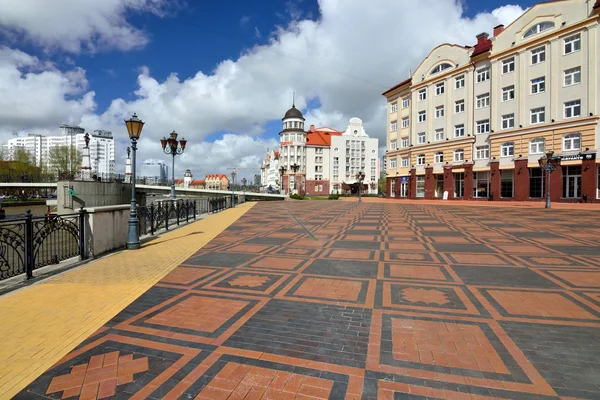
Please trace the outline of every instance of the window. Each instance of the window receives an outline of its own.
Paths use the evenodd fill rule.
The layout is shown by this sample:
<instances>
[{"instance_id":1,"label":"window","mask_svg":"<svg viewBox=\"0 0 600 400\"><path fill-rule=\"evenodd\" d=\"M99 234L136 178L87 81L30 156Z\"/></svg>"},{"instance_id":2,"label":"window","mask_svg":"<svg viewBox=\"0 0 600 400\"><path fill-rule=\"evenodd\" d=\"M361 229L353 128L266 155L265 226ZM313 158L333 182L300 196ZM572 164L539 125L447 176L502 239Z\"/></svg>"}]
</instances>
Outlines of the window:
<instances>
[{"instance_id":1,"label":"window","mask_svg":"<svg viewBox=\"0 0 600 400\"><path fill-rule=\"evenodd\" d=\"M461 113L465 111L465 104L464 100L459 100L455 102L455 113Z\"/></svg>"},{"instance_id":2,"label":"window","mask_svg":"<svg viewBox=\"0 0 600 400\"><path fill-rule=\"evenodd\" d=\"M435 85L436 91L436 96L438 96L444 94L445 88L445 84L444 82L440 82Z\"/></svg>"},{"instance_id":3,"label":"window","mask_svg":"<svg viewBox=\"0 0 600 400\"><path fill-rule=\"evenodd\" d=\"M439 106L435 108L435 112L436 118L440 118L444 116L444 106Z\"/></svg>"},{"instance_id":4,"label":"window","mask_svg":"<svg viewBox=\"0 0 600 400\"><path fill-rule=\"evenodd\" d=\"M531 154L543 154L545 151L545 140L542 138L535 138L530 141L529 152Z\"/></svg>"},{"instance_id":5,"label":"window","mask_svg":"<svg viewBox=\"0 0 600 400\"><path fill-rule=\"evenodd\" d=\"M424 144L426 141L426 136L425 132L421 132L417 134L417 143L420 144Z\"/></svg>"},{"instance_id":6,"label":"window","mask_svg":"<svg viewBox=\"0 0 600 400\"><path fill-rule=\"evenodd\" d=\"M391 103L391 112L393 113L397 112L397 108L398 104L396 100L395 102Z\"/></svg>"},{"instance_id":7,"label":"window","mask_svg":"<svg viewBox=\"0 0 600 400\"><path fill-rule=\"evenodd\" d=\"M474 178L474 185L473 189L474 191L474 197L479 198L489 198L490 178L489 180L490 172L488 171L479 171L477 172L473 172Z\"/></svg>"},{"instance_id":8,"label":"window","mask_svg":"<svg viewBox=\"0 0 600 400\"><path fill-rule=\"evenodd\" d=\"M545 48L544 46L532 50L531 53L531 65L533 65L544 62L545 60Z\"/></svg>"},{"instance_id":9,"label":"window","mask_svg":"<svg viewBox=\"0 0 600 400\"><path fill-rule=\"evenodd\" d=\"M401 160L401 167L408 167L409 165L409 161L408 157L403 157Z\"/></svg>"},{"instance_id":10,"label":"window","mask_svg":"<svg viewBox=\"0 0 600 400\"><path fill-rule=\"evenodd\" d=\"M404 148L408 147L409 143L408 144L409 140L408 137L403 137L405 138L401 138L401 147Z\"/></svg>"},{"instance_id":11,"label":"window","mask_svg":"<svg viewBox=\"0 0 600 400\"><path fill-rule=\"evenodd\" d=\"M579 100L573 100L575 101L565 102L564 105L564 119L577 117L581 116L581 101Z\"/></svg>"},{"instance_id":12,"label":"window","mask_svg":"<svg viewBox=\"0 0 600 400\"><path fill-rule=\"evenodd\" d=\"M531 94L535 94L540 93L545 91L545 77L542 77L531 80Z\"/></svg>"},{"instance_id":13,"label":"window","mask_svg":"<svg viewBox=\"0 0 600 400\"><path fill-rule=\"evenodd\" d=\"M508 114L502 116L502 129L509 129L514 128L514 114Z\"/></svg>"},{"instance_id":14,"label":"window","mask_svg":"<svg viewBox=\"0 0 600 400\"><path fill-rule=\"evenodd\" d=\"M425 154L419 154L417 157L417 165L425 165Z\"/></svg>"},{"instance_id":15,"label":"window","mask_svg":"<svg viewBox=\"0 0 600 400\"><path fill-rule=\"evenodd\" d=\"M436 152L434 156L434 162L440 164L438 163L443 163L443 152Z\"/></svg>"},{"instance_id":16,"label":"window","mask_svg":"<svg viewBox=\"0 0 600 400\"><path fill-rule=\"evenodd\" d=\"M407 128L409 125L409 119L408 117L404 117L403 119L402 117L402 128Z\"/></svg>"},{"instance_id":17,"label":"window","mask_svg":"<svg viewBox=\"0 0 600 400\"><path fill-rule=\"evenodd\" d=\"M514 156L514 143L512 142L506 142L501 145L501 157L505 157Z\"/></svg>"},{"instance_id":18,"label":"window","mask_svg":"<svg viewBox=\"0 0 600 400\"><path fill-rule=\"evenodd\" d=\"M454 196L455 198L459 198L464 197L464 173L454 173Z\"/></svg>"},{"instance_id":19,"label":"window","mask_svg":"<svg viewBox=\"0 0 600 400\"><path fill-rule=\"evenodd\" d=\"M542 32L546 30L551 29L555 26L554 22L546 21L544 22L538 23L528 30L527 30L523 36L523 38L527 38L534 35Z\"/></svg>"},{"instance_id":20,"label":"window","mask_svg":"<svg viewBox=\"0 0 600 400\"><path fill-rule=\"evenodd\" d=\"M425 195L425 176L423 175L418 175L416 178L416 197L419 198L423 198Z\"/></svg>"},{"instance_id":21,"label":"window","mask_svg":"<svg viewBox=\"0 0 600 400\"><path fill-rule=\"evenodd\" d=\"M477 71L476 80L477 78L477 83L480 83L486 81L490 79L490 72L489 68L484 68Z\"/></svg>"},{"instance_id":22,"label":"window","mask_svg":"<svg viewBox=\"0 0 600 400\"><path fill-rule=\"evenodd\" d=\"M426 100L427 96L427 89L425 88L418 90L418 97L419 101Z\"/></svg>"},{"instance_id":23,"label":"window","mask_svg":"<svg viewBox=\"0 0 600 400\"><path fill-rule=\"evenodd\" d=\"M420 111L418 114L418 122L425 122L426 120L426 111Z\"/></svg>"},{"instance_id":24,"label":"window","mask_svg":"<svg viewBox=\"0 0 600 400\"><path fill-rule=\"evenodd\" d=\"M409 104L409 99L410 98L406 97L402 99L402 108L408 108Z\"/></svg>"},{"instance_id":25,"label":"window","mask_svg":"<svg viewBox=\"0 0 600 400\"><path fill-rule=\"evenodd\" d=\"M564 39L564 55L569 54L580 50L581 48L581 43L580 34L575 34Z\"/></svg>"},{"instance_id":26,"label":"window","mask_svg":"<svg viewBox=\"0 0 600 400\"><path fill-rule=\"evenodd\" d=\"M444 139L444 130L442 129L436 129L435 132L434 140L436 141L440 141Z\"/></svg>"},{"instance_id":27,"label":"window","mask_svg":"<svg viewBox=\"0 0 600 400\"><path fill-rule=\"evenodd\" d=\"M502 61L502 73L505 74L512 72L515 70L515 58L513 57L510 58Z\"/></svg>"},{"instance_id":28,"label":"window","mask_svg":"<svg viewBox=\"0 0 600 400\"><path fill-rule=\"evenodd\" d=\"M390 163L390 168L392 169L396 169L397 167L397 160L394 156L394 158L391 158Z\"/></svg>"},{"instance_id":29,"label":"window","mask_svg":"<svg viewBox=\"0 0 600 400\"><path fill-rule=\"evenodd\" d=\"M562 198L581 198L581 166L562 166L563 178L563 189Z\"/></svg>"},{"instance_id":30,"label":"window","mask_svg":"<svg viewBox=\"0 0 600 400\"><path fill-rule=\"evenodd\" d=\"M481 160L489 159L489 146L487 145L483 145L485 146L477 146L476 149L476 159Z\"/></svg>"},{"instance_id":31,"label":"window","mask_svg":"<svg viewBox=\"0 0 600 400\"><path fill-rule=\"evenodd\" d=\"M460 162L464 161L464 150L462 149L456 149L454 152L454 156L453 158L454 162Z\"/></svg>"},{"instance_id":32,"label":"window","mask_svg":"<svg viewBox=\"0 0 600 400\"><path fill-rule=\"evenodd\" d=\"M502 101L504 102L512 100L514 100L515 96L514 84L510 86L504 87L502 90Z\"/></svg>"},{"instance_id":33,"label":"window","mask_svg":"<svg viewBox=\"0 0 600 400\"><path fill-rule=\"evenodd\" d=\"M489 107L490 103L490 97L489 93L484 93L486 94L478 95L476 98L476 108L480 109L481 108Z\"/></svg>"},{"instance_id":34,"label":"window","mask_svg":"<svg viewBox=\"0 0 600 400\"><path fill-rule=\"evenodd\" d=\"M477 128L477 132L478 134L487 133L491 130L490 129L489 119L484 120L478 121L477 122L476 124Z\"/></svg>"},{"instance_id":35,"label":"window","mask_svg":"<svg viewBox=\"0 0 600 400\"><path fill-rule=\"evenodd\" d=\"M543 107L539 108L531 109L531 124L537 124L544 123L545 121L545 109L546 108Z\"/></svg>"},{"instance_id":36,"label":"window","mask_svg":"<svg viewBox=\"0 0 600 400\"><path fill-rule=\"evenodd\" d=\"M455 89L460 89L465 87L465 77L466 76L462 75L455 78Z\"/></svg>"},{"instance_id":37,"label":"window","mask_svg":"<svg viewBox=\"0 0 600 400\"><path fill-rule=\"evenodd\" d=\"M392 140L390 143L390 150L396 150L397 148L397 140Z\"/></svg>"},{"instance_id":38,"label":"window","mask_svg":"<svg viewBox=\"0 0 600 400\"><path fill-rule=\"evenodd\" d=\"M569 86L573 85L578 84L581 82L581 69L580 67L576 67L574 68L568 69L564 71L564 86Z\"/></svg>"},{"instance_id":39,"label":"window","mask_svg":"<svg viewBox=\"0 0 600 400\"><path fill-rule=\"evenodd\" d=\"M540 198L544 197L544 171L540 168L530 168L529 173L530 178L529 179L529 198Z\"/></svg>"},{"instance_id":40,"label":"window","mask_svg":"<svg viewBox=\"0 0 600 400\"><path fill-rule=\"evenodd\" d=\"M443 63L438 65L431 71L430 75L433 75L442 72L442 71L447 69L452 68L452 65L448 63Z\"/></svg>"},{"instance_id":41,"label":"window","mask_svg":"<svg viewBox=\"0 0 600 400\"><path fill-rule=\"evenodd\" d=\"M394 179L392 179L390 183L390 197L395 197L396 180Z\"/></svg>"},{"instance_id":42,"label":"window","mask_svg":"<svg viewBox=\"0 0 600 400\"><path fill-rule=\"evenodd\" d=\"M397 121L392 121L390 125L390 131L396 131L397 129Z\"/></svg>"},{"instance_id":43,"label":"window","mask_svg":"<svg viewBox=\"0 0 600 400\"><path fill-rule=\"evenodd\" d=\"M465 135L465 133L464 124L459 124L454 126L454 137L457 138L464 137Z\"/></svg>"},{"instance_id":44,"label":"window","mask_svg":"<svg viewBox=\"0 0 600 400\"><path fill-rule=\"evenodd\" d=\"M563 137L563 150L565 151L569 151L580 150L581 146L581 138L580 134L568 134Z\"/></svg>"},{"instance_id":45,"label":"window","mask_svg":"<svg viewBox=\"0 0 600 400\"><path fill-rule=\"evenodd\" d=\"M500 197L505 198L513 198L513 182L514 170L501 170L501 178Z\"/></svg>"}]
</instances>

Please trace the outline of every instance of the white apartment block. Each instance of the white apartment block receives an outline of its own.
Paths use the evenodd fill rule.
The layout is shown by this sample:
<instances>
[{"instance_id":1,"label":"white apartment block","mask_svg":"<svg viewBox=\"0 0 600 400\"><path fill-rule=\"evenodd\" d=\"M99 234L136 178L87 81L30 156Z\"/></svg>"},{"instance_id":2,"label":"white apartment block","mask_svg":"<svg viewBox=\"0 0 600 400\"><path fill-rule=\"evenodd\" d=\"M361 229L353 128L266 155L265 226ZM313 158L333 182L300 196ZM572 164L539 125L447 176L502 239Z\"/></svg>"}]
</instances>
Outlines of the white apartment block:
<instances>
[{"instance_id":1,"label":"white apartment block","mask_svg":"<svg viewBox=\"0 0 600 400\"><path fill-rule=\"evenodd\" d=\"M61 125L59 128L62 135L54 136L31 135L9 139L7 144L3 146L7 151L9 158L12 159L17 148L22 148L29 152L38 166L48 166L50 149L56 146L74 146L82 153L85 146L85 130L80 127L65 125ZM90 133L90 140L89 144L90 152L90 159L92 172L101 175L115 173L115 152L114 139L110 131L97 130Z\"/></svg>"},{"instance_id":2,"label":"white apartment block","mask_svg":"<svg viewBox=\"0 0 600 400\"><path fill-rule=\"evenodd\" d=\"M279 166L280 153L272 150L267 152L267 154L261 166L261 189L264 193L270 189L274 191L280 191L281 189Z\"/></svg>"},{"instance_id":3,"label":"white apartment block","mask_svg":"<svg viewBox=\"0 0 600 400\"><path fill-rule=\"evenodd\" d=\"M599 198L598 186L600 171L596 155L600 140L599 116L600 94L600 30L598 24L600 1L564 0L537 3L510 25L495 27L492 38L487 34L478 35L475 47L451 44L440 44L420 64L411 78L383 93L387 100L387 153L388 195L396 197L421 198L508 199L522 201L543 199L548 182L537 161L549 150L562 157L562 167L551 173L551 199L558 201L594 200Z\"/></svg>"}]
</instances>

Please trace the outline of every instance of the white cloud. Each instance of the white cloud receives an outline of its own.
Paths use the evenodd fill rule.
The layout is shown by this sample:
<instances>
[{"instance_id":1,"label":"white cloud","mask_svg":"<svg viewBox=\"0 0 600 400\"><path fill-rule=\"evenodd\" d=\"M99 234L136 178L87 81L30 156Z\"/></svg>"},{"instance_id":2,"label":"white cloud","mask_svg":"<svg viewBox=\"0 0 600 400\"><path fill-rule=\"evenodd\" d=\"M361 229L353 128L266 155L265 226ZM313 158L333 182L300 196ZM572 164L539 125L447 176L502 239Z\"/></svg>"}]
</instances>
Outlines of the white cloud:
<instances>
[{"instance_id":1,"label":"white cloud","mask_svg":"<svg viewBox=\"0 0 600 400\"><path fill-rule=\"evenodd\" d=\"M129 102L119 98L114 100L107 110L99 114L94 113L93 92L85 92L83 71L38 73L35 78L53 87L48 94L36 92L32 87L22 93L23 101L9 113L15 121L34 121L37 128L55 128L58 123L77 120L88 129L112 129L122 140L118 152L123 155L126 142L123 120L135 112L146 122L140 148L140 158L162 158L158 139L174 129L188 139L188 153L177 160L177 172L180 176L184 169L218 172L219 166L227 167L234 164L251 163L258 167L267 147L277 146L274 141L260 138L268 121L280 119L290 105L293 90L296 94L296 105L304 109L309 100L318 98L322 106L306 113L307 124L325 125L342 130L351 116L358 116L363 120L369 134L383 141L385 137L385 99L380 95L384 90L407 78L409 69L414 69L432 48L443 42L475 45L475 35L484 31L491 32L494 26L503 23L507 25L524 11L519 6L507 6L466 19L460 4L454 0L372 0L366 8L363 0L319 0L321 16L317 21L299 18L291 2L290 9L295 13L291 23L272 32L268 44L252 47L235 60L224 60L212 71L200 71L194 76L182 81L175 72L162 82L153 77L150 69L142 68L138 78L137 99ZM25 80L18 72L28 67L26 54L14 51L4 68L13 72L1 81L11 89ZM207 143L205 138L217 131L234 132L213 143ZM149 4L163 4L159 1L130 0L126 3ZM0 114L8 99L0 99ZM66 78L68 73L75 77L75 85ZM35 111L27 112L27 99ZM0 120L0 130L6 129L5 123ZM134 29L121 20L125 28ZM40 108L37 97L43 98Z\"/></svg>"},{"instance_id":2,"label":"white cloud","mask_svg":"<svg viewBox=\"0 0 600 400\"><path fill-rule=\"evenodd\" d=\"M24 38L49 50L59 49L77 53L83 50L94 52L104 48L115 48L121 50L128 50L146 45L149 39L147 33L131 25L126 18L127 12L145 12L163 16L179 4L178 0L18 0L0 0L0 33L13 40Z\"/></svg>"}]
</instances>

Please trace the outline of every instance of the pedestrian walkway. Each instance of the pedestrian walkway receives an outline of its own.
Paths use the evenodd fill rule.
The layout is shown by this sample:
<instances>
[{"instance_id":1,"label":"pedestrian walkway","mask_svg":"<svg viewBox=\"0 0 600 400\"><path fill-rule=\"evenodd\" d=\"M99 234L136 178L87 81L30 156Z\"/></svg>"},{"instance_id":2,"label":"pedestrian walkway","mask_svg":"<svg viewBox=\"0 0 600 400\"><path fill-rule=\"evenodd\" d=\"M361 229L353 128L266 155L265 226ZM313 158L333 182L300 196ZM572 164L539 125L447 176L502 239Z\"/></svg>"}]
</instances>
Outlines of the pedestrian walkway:
<instances>
[{"instance_id":1,"label":"pedestrian walkway","mask_svg":"<svg viewBox=\"0 0 600 400\"><path fill-rule=\"evenodd\" d=\"M12 397L68 353L185 260L200 249L249 210L255 203L245 203L171 232L144 244L140 250L119 252L92 262L81 267L0 297L0 399L7 399Z\"/></svg>"}]
</instances>

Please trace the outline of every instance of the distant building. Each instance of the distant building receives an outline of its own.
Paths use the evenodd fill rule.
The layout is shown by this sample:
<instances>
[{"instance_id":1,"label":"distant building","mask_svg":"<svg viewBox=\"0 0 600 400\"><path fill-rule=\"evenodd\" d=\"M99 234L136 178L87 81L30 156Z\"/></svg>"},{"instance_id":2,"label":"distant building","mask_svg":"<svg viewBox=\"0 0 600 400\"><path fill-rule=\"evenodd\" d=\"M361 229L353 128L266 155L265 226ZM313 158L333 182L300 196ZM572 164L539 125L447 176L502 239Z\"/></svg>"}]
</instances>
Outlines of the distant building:
<instances>
[{"instance_id":1,"label":"distant building","mask_svg":"<svg viewBox=\"0 0 600 400\"><path fill-rule=\"evenodd\" d=\"M254 174L254 186L260 187L261 185L261 176L260 174L256 174L255 176Z\"/></svg>"},{"instance_id":2,"label":"distant building","mask_svg":"<svg viewBox=\"0 0 600 400\"><path fill-rule=\"evenodd\" d=\"M279 167L279 163L280 153L275 151L271 151L267 153L267 154L261 166L261 189L264 193L271 188L271 190L281 190L280 176Z\"/></svg>"},{"instance_id":3,"label":"distant building","mask_svg":"<svg viewBox=\"0 0 600 400\"><path fill-rule=\"evenodd\" d=\"M62 124L59 128L61 135L55 136L31 135L9 139L7 144L4 147L10 159L13 159L16 151L19 147L25 150L34 158L37 167L49 166L49 162L50 148L58 146L75 146L81 153L85 146L85 129L81 127ZM114 139L111 131L95 130L90 135L90 157L92 172L100 175L107 174L115 174L115 150Z\"/></svg>"},{"instance_id":4,"label":"distant building","mask_svg":"<svg viewBox=\"0 0 600 400\"><path fill-rule=\"evenodd\" d=\"M168 167L163 160L157 160L149 159L151 160L146 160L142 163L139 176L146 179L147 184L164 184L169 183L168 176Z\"/></svg>"},{"instance_id":5,"label":"distant building","mask_svg":"<svg viewBox=\"0 0 600 400\"><path fill-rule=\"evenodd\" d=\"M229 182L228 176L225 174L207 174L205 181L205 188L213 190L228 190Z\"/></svg>"}]
</instances>

